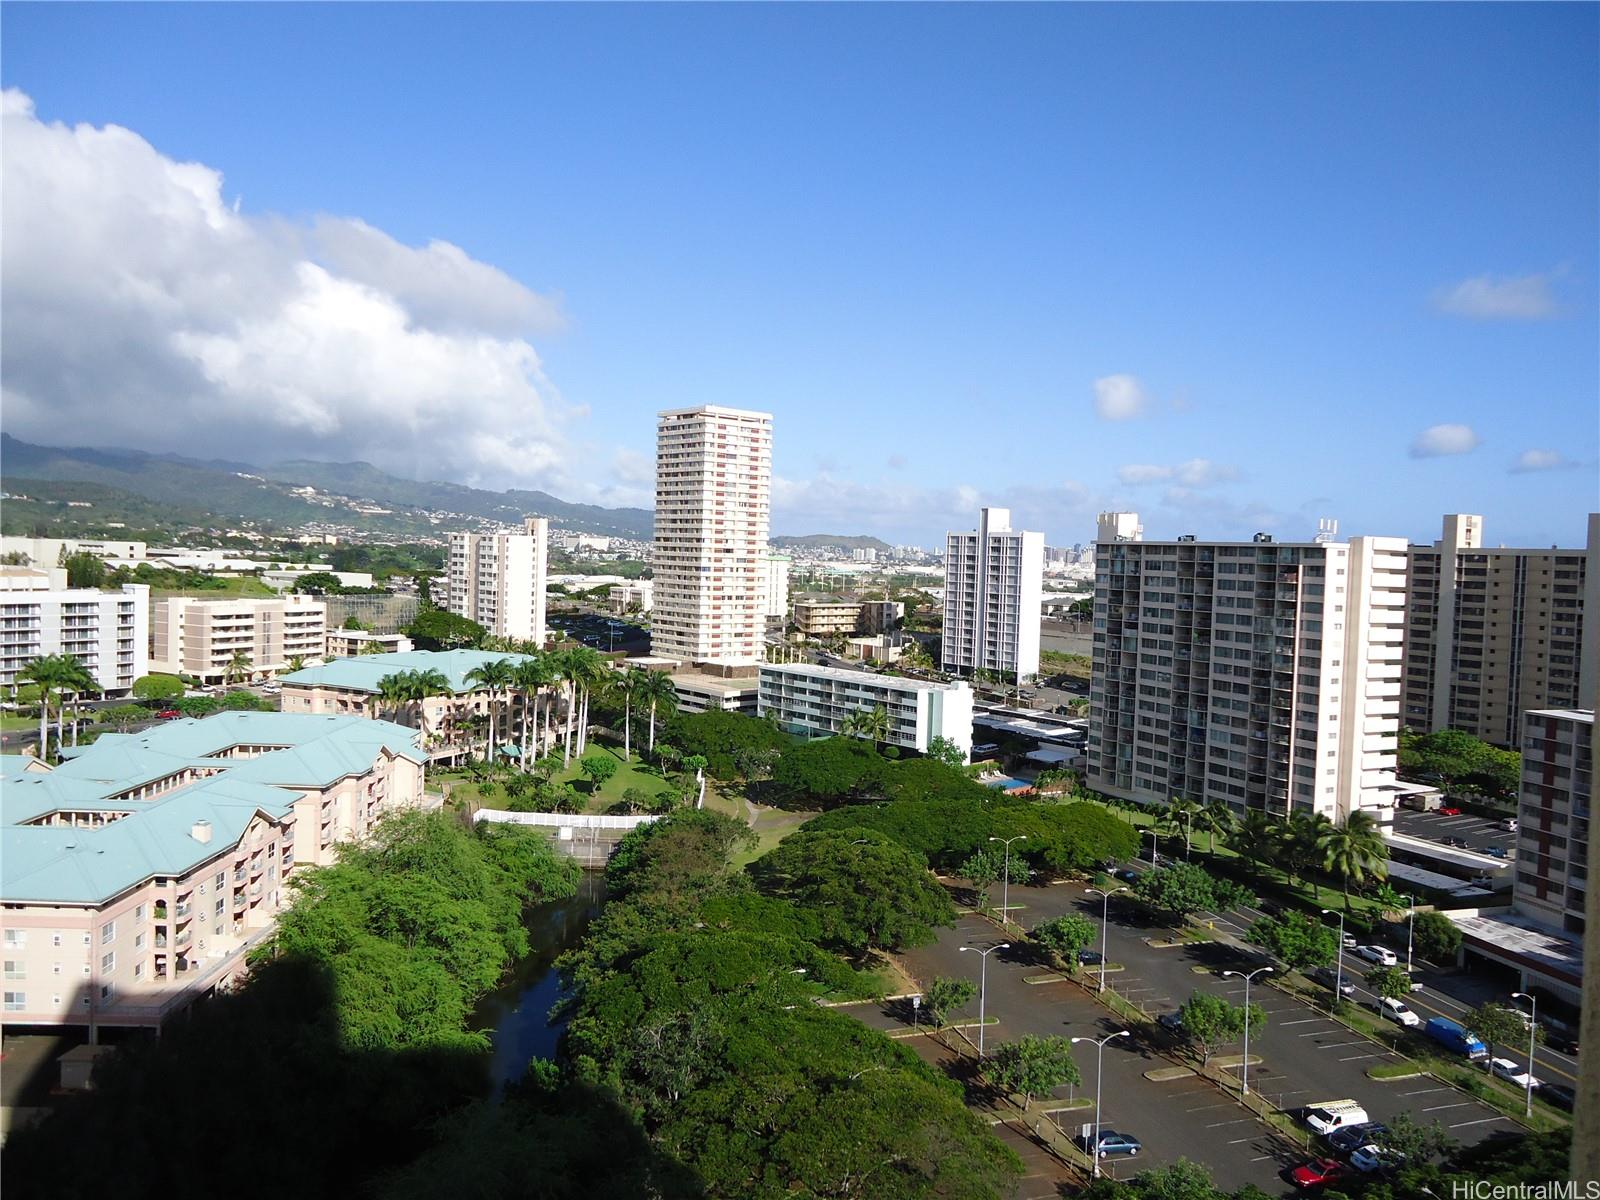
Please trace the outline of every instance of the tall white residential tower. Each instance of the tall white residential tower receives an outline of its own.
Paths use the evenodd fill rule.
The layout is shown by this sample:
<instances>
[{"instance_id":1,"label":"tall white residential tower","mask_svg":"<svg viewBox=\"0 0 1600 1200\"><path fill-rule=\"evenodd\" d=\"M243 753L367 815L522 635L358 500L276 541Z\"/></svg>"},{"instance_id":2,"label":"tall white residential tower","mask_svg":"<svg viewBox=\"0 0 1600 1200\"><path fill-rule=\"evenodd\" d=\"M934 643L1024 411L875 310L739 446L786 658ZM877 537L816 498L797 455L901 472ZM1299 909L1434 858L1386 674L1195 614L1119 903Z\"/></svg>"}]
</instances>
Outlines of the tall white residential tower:
<instances>
[{"instance_id":1,"label":"tall white residential tower","mask_svg":"<svg viewBox=\"0 0 1600 1200\"><path fill-rule=\"evenodd\" d=\"M546 635L546 588L548 564L548 519L525 517L523 533L503 532L487 534L451 533L447 572L448 610L477 622L495 636L544 643Z\"/></svg>"},{"instance_id":2,"label":"tall white residential tower","mask_svg":"<svg viewBox=\"0 0 1600 1200\"><path fill-rule=\"evenodd\" d=\"M770 514L772 415L712 405L658 413L652 648L654 655L726 669L754 667L763 660L768 565L766 561Z\"/></svg>"},{"instance_id":3,"label":"tall white residential tower","mask_svg":"<svg viewBox=\"0 0 1600 1200\"><path fill-rule=\"evenodd\" d=\"M984 507L976 532L949 532L947 539L942 649L943 670L964 675L987 669L1015 679L1037 674L1039 666L1044 534L1010 529L1010 510Z\"/></svg>"},{"instance_id":4,"label":"tall white residential tower","mask_svg":"<svg viewBox=\"0 0 1600 1200\"><path fill-rule=\"evenodd\" d=\"M1132 514L1104 514L1096 551L1094 642L1087 783L1098 791L1161 804L1175 797L1226 802L1236 811L1319 812L1338 822L1357 809L1369 809L1381 821L1392 818L1395 738L1399 726L1406 589L1406 540L1374 537L1282 544L1260 534L1253 542L1142 541Z\"/></svg>"}]
</instances>

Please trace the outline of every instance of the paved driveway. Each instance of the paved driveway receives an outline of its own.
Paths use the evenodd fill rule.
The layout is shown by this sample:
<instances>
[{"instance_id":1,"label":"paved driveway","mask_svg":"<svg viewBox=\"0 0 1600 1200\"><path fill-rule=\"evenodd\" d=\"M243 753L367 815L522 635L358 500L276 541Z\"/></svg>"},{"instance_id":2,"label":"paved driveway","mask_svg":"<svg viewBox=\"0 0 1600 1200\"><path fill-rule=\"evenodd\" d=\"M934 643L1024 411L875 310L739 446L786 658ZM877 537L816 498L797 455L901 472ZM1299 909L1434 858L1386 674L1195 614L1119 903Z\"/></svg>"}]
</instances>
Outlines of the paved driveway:
<instances>
[{"instance_id":1,"label":"paved driveway","mask_svg":"<svg viewBox=\"0 0 1600 1200\"><path fill-rule=\"evenodd\" d=\"M1467 843L1466 848L1480 852L1488 852L1491 847L1500 847L1509 854L1518 836L1502 828L1502 819L1491 820L1465 813L1451 817L1433 813L1400 810L1395 813L1394 828L1397 833L1437 842L1448 836L1459 837Z\"/></svg>"},{"instance_id":2,"label":"paved driveway","mask_svg":"<svg viewBox=\"0 0 1600 1200\"><path fill-rule=\"evenodd\" d=\"M1230 1191L1250 1182L1274 1195L1285 1191L1279 1172L1302 1157L1284 1149L1257 1121L1208 1082L1192 1077L1157 1083L1146 1078L1144 1073L1173 1065L1153 1044L1121 1037L1108 1044L1103 1055L1102 1126L1138 1136L1146 1149L1137 1159L1117 1162L1110 1171L1125 1178L1147 1167L1170 1164L1180 1157L1207 1164L1218 1186ZM1019 948L988 956L985 1014L999 1021L983 1030L988 1047L1026 1034L1101 1037L1121 1027L1108 1011L1074 985L1065 982L1025 983L1045 971ZM979 979L979 955L960 952L963 944L987 948L1003 940L992 922L966 915L934 943L906 953L904 964L924 985L937 976ZM1084 1082L1082 1089L1058 1089L1057 1096L1092 1094L1097 1080L1095 1047L1081 1044L1074 1050ZM885 1010L847 1009L880 1028L904 1027L903 1004L893 1003ZM1060 1113L1060 1124L1070 1132L1094 1117L1091 1108ZM975 1020L979 1006L976 999L960 1015Z\"/></svg>"},{"instance_id":3,"label":"paved driveway","mask_svg":"<svg viewBox=\"0 0 1600 1200\"><path fill-rule=\"evenodd\" d=\"M1292 1109L1320 1100L1351 1098L1361 1101L1373 1119L1383 1121L1405 1110L1424 1123L1437 1119L1455 1139L1470 1144L1492 1134L1521 1128L1479 1101L1428 1079L1376 1081L1365 1075L1371 1067L1398 1060L1400 1056L1339 1024L1303 1001L1265 984L1265 976L1257 976L1250 998L1267 1012L1268 1028L1251 1038L1251 1055L1263 1060L1250 1069L1250 1085L1282 1108ZM1146 941L1164 930L1145 924L1135 906L1113 903L1107 929L1108 959L1126 969L1108 976L1108 984L1151 1014L1175 1011L1196 989L1219 994L1238 1004L1244 1000L1244 980L1220 976L1220 969L1241 964L1226 960L1227 948L1210 942L1169 949L1153 949ZM1029 905L1019 915L1025 926L1069 910L1100 920L1099 898L1086 896L1081 886L1061 886L1012 890L1013 901ZM1241 930L1245 914L1230 914L1218 919L1219 927ZM1348 954L1345 971L1354 981L1364 977ZM1356 1000L1370 1004L1374 996L1358 986ZM1425 1002L1420 992L1412 1004L1420 1009Z\"/></svg>"}]
</instances>

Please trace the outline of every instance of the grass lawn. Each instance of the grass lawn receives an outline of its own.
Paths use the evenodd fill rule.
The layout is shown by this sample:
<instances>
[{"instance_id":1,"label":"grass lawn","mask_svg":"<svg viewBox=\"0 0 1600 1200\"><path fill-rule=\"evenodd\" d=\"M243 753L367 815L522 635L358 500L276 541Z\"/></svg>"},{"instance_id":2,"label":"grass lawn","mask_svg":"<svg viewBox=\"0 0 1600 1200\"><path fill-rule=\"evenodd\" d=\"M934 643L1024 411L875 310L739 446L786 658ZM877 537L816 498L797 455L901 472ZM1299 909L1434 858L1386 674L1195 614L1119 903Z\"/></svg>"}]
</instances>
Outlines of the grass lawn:
<instances>
[{"instance_id":1,"label":"grass lawn","mask_svg":"<svg viewBox=\"0 0 1600 1200\"><path fill-rule=\"evenodd\" d=\"M37 717L32 718L14 715L0 716L0 730L7 732L15 732L32 730L37 731L39 722Z\"/></svg>"},{"instance_id":2,"label":"grass lawn","mask_svg":"<svg viewBox=\"0 0 1600 1200\"><path fill-rule=\"evenodd\" d=\"M242 577L222 577L221 582L223 586L214 588L164 589L152 589L151 599L176 596L213 597L217 598L233 596L250 597L274 597L281 594L256 578Z\"/></svg>"}]
</instances>

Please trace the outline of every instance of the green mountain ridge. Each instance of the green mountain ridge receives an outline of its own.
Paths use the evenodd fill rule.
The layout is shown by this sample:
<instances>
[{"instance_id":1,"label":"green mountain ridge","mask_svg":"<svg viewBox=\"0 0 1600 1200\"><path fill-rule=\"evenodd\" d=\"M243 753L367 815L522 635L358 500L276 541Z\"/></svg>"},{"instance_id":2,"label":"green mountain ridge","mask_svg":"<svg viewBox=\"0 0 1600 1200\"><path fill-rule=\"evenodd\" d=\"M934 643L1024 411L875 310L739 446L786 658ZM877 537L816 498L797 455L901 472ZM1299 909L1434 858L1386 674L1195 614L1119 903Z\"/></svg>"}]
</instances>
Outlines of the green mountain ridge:
<instances>
[{"instance_id":1,"label":"green mountain ridge","mask_svg":"<svg viewBox=\"0 0 1600 1200\"><path fill-rule=\"evenodd\" d=\"M42 501L54 500L57 518L64 493L38 484L91 483L105 489L95 503L105 511L66 509L77 524L88 526L114 519L144 526L151 516L150 510L109 515L123 496L122 508L142 508L127 497L160 504L176 523L193 525L251 523L276 528L321 522L349 525L368 531L409 535L446 532L423 515L426 511L457 513L511 523L526 515L546 516L565 529L645 540L654 536L651 510L569 503L542 491L517 490L497 492L450 483L406 480L366 463L287 462L266 466L118 449L61 448L36 445L0 433L0 477L9 489L32 494L24 484L34 485ZM349 507L349 501L392 509L390 513L362 514ZM291 488L309 486L331 495L313 499L294 493ZM19 518L38 515L31 510L6 516L8 530Z\"/></svg>"},{"instance_id":2,"label":"green mountain ridge","mask_svg":"<svg viewBox=\"0 0 1600 1200\"><path fill-rule=\"evenodd\" d=\"M849 549L868 548L885 551L892 548L890 544L875 537L860 535L811 534L799 536L774 536L768 540L774 548L793 547L817 548L822 547L837 547Z\"/></svg>"}]
</instances>

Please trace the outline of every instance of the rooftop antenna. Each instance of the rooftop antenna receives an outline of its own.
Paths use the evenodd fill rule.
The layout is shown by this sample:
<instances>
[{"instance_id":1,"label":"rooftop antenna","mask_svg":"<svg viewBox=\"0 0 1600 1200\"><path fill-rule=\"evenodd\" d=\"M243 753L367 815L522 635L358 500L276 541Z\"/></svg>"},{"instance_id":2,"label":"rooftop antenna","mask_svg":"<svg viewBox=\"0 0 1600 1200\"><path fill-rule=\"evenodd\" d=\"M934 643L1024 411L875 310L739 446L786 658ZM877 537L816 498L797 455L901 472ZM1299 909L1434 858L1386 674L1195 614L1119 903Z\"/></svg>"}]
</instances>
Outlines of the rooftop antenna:
<instances>
[{"instance_id":1,"label":"rooftop antenna","mask_svg":"<svg viewBox=\"0 0 1600 1200\"><path fill-rule=\"evenodd\" d=\"M1318 518L1318 531L1314 539L1315 543L1324 544L1331 543L1337 539L1338 529L1338 520L1334 518Z\"/></svg>"}]
</instances>

